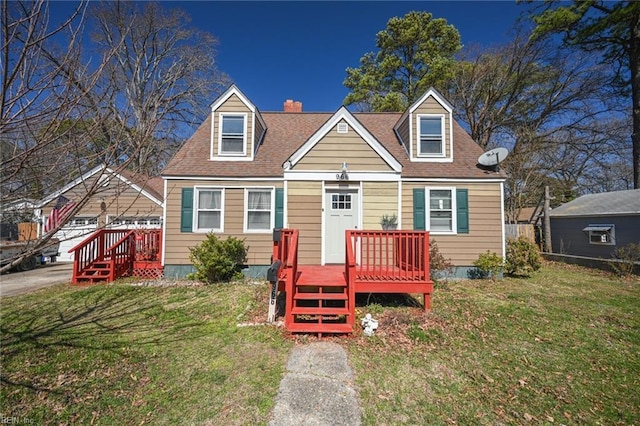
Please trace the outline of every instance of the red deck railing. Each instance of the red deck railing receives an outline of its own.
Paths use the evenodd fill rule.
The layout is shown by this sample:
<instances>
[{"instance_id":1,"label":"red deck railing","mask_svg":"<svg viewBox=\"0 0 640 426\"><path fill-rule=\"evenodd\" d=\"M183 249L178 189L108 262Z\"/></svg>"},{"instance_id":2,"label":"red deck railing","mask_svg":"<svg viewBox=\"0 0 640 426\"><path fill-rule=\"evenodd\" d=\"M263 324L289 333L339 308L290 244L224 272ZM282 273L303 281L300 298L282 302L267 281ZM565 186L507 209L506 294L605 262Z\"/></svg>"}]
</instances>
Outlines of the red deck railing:
<instances>
[{"instance_id":1,"label":"red deck railing","mask_svg":"<svg viewBox=\"0 0 640 426\"><path fill-rule=\"evenodd\" d=\"M125 275L130 275L133 268L133 264L136 252L135 231L130 231L119 240L107 249L105 253L105 261L109 261L110 267L109 282L115 281L118 278Z\"/></svg>"},{"instance_id":2,"label":"red deck railing","mask_svg":"<svg viewBox=\"0 0 640 426\"><path fill-rule=\"evenodd\" d=\"M341 333L352 332L355 321L355 293L420 293L424 295L424 309L430 309L430 296L434 287L429 275L429 233L422 231L376 231L348 230L345 234L345 265L343 269L337 265L318 266L314 265L303 265L298 272L298 230L284 229L274 231L273 262L268 272L269 280L278 287L272 287L272 306L275 301L275 289L285 292L285 325L288 330L296 332ZM347 318L344 322L337 323L341 317ZM346 304L340 307L343 300ZM312 303L307 306L303 302Z\"/></svg>"},{"instance_id":3,"label":"red deck railing","mask_svg":"<svg viewBox=\"0 0 640 426\"><path fill-rule=\"evenodd\" d=\"M162 229L144 229L135 231L135 261L159 261L162 257Z\"/></svg>"},{"instance_id":4,"label":"red deck railing","mask_svg":"<svg viewBox=\"0 0 640 426\"><path fill-rule=\"evenodd\" d=\"M279 290L285 290L286 304L288 310L293 306L293 300L296 289L295 284L298 272L298 241L299 231L296 229L279 229L280 235L278 241L274 241L273 254L273 262L280 261L277 273L278 284L284 283L284 289L279 284ZM289 326L293 320L291 315L286 314L285 317L285 326Z\"/></svg>"},{"instance_id":5,"label":"red deck railing","mask_svg":"<svg viewBox=\"0 0 640 426\"><path fill-rule=\"evenodd\" d=\"M376 231L354 230L347 232L347 251L353 258L346 261L350 263L356 262L355 275L357 280L397 281L423 281L429 279L429 232L417 231Z\"/></svg>"},{"instance_id":6,"label":"red deck railing","mask_svg":"<svg viewBox=\"0 0 640 426\"><path fill-rule=\"evenodd\" d=\"M74 265L72 283L78 283L77 278L81 275L84 270L97 261L104 261L107 250L124 237L130 230L112 230L102 229L95 232L81 243L69 250L69 253L74 253Z\"/></svg>"},{"instance_id":7,"label":"red deck railing","mask_svg":"<svg viewBox=\"0 0 640 426\"><path fill-rule=\"evenodd\" d=\"M430 296L433 286L430 276L429 263L429 233L424 231L382 231L348 230L346 234L346 268L347 278L355 293L424 293L424 306L427 311L430 307Z\"/></svg>"},{"instance_id":8,"label":"red deck railing","mask_svg":"<svg viewBox=\"0 0 640 426\"><path fill-rule=\"evenodd\" d=\"M108 281L113 281L123 276L134 275L134 262L152 265L138 265L138 269L144 270L154 268L161 268L160 261L162 253L162 230L120 230L102 229L95 232L82 242L71 249L69 253L74 253L74 265L72 283L78 283L83 277L83 273L98 263L108 264L108 275L104 278ZM153 276L159 275L155 270Z\"/></svg>"}]
</instances>

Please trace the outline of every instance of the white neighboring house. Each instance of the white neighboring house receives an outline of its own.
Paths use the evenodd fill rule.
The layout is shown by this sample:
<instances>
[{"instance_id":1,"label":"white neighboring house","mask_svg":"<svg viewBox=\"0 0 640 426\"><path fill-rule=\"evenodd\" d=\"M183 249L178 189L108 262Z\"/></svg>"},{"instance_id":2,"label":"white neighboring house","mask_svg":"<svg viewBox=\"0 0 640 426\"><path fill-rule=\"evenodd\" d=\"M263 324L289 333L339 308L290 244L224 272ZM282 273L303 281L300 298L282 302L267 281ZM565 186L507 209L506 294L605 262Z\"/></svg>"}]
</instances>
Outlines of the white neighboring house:
<instances>
[{"instance_id":1,"label":"white neighboring house","mask_svg":"<svg viewBox=\"0 0 640 426\"><path fill-rule=\"evenodd\" d=\"M158 229L162 228L163 204L163 182L161 178L145 176L101 165L94 168L80 176L59 190L37 203L36 216L39 236L44 234L45 225L59 198L63 197L74 203L80 201L87 193L90 188L96 185L96 194L53 236L61 240L59 261L73 261L73 254L67 252L83 241L96 230L103 227L110 229Z\"/></svg>"}]
</instances>

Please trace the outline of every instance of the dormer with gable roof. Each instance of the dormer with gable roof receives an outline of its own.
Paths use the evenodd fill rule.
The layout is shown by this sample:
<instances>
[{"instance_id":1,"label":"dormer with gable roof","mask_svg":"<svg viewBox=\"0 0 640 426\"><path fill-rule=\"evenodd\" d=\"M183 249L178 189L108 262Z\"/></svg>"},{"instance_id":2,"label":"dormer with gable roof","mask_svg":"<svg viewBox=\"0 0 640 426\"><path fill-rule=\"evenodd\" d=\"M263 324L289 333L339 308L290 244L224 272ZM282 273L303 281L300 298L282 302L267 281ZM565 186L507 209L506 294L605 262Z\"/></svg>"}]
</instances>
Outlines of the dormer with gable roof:
<instances>
[{"instance_id":1,"label":"dormer with gable roof","mask_svg":"<svg viewBox=\"0 0 640 426\"><path fill-rule=\"evenodd\" d=\"M232 85L211 105L211 121L210 160L215 161L252 161L266 131L266 126L258 110L250 101L236 86Z\"/></svg>"},{"instance_id":2,"label":"dormer with gable roof","mask_svg":"<svg viewBox=\"0 0 640 426\"><path fill-rule=\"evenodd\" d=\"M409 107L401 117L394 129L412 162L453 162L453 109L450 103L434 88L430 88L426 93Z\"/></svg>"}]
</instances>

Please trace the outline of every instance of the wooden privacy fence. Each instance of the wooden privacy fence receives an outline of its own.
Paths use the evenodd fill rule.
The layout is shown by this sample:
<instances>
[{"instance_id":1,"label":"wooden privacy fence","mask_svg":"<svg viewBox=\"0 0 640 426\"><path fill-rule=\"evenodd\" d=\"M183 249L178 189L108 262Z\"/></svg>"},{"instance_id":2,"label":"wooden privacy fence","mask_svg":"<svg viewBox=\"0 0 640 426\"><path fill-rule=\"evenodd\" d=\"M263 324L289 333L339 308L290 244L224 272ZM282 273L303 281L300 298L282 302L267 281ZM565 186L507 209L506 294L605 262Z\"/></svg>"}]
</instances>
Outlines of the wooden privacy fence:
<instances>
[{"instance_id":1,"label":"wooden privacy fence","mask_svg":"<svg viewBox=\"0 0 640 426\"><path fill-rule=\"evenodd\" d=\"M533 224L505 224L505 235L506 239L517 239L520 237L524 237L531 241L535 243L535 228Z\"/></svg>"}]
</instances>

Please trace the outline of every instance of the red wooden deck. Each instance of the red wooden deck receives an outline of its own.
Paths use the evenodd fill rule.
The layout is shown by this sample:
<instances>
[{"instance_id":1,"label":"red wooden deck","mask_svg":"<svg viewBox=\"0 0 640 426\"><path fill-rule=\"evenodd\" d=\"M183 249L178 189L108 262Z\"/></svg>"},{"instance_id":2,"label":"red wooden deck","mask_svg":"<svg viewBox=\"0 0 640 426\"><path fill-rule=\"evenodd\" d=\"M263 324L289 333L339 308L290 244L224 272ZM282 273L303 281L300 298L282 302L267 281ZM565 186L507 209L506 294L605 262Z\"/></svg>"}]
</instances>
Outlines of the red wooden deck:
<instances>
[{"instance_id":1,"label":"red wooden deck","mask_svg":"<svg viewBox=\"0 0 640 426\"><path fill-rule=\"evenodd\" d=\"M158 229L140 230L118 230L102 229L97 231L69 251L74 253L74 267L72 280L73 284L85 283L111 282L121 277L128 276L134 276L144 278L160 278L163 274L163 268L161 264L162 246L162 231Z\"/></svg>"},{"instance_id":2,"label":"red wooden deck","mask_svg":"<svg viewBox=\"0 0 640 426\"><path fill-rule=\"evenodd\" d=\"M346 285L345 269L345 265L326 265L322 266L318 265L298 265L298 275L295 283L299 286L307 286L311 285L318 286L325 286Z\"/></svg>"},{"instance_id":3,"label":"red wooden deck","mask_svg":"<svg viewBox=\"0 0 640 426\"><path fill-rule=\"evenodd\" d=\"M423 231L346 231L346 265L298 265L298 230L283 229L274 234L273 268L277 269L277 279L278 289L286 292L285 323L287 329L293 332L328 333L351 333L355 324L355 293L419 293L424 295L424 310L430 309L430 296L433 290L433 284L429 277L429 242L428 233Z\"/></svg>"}]
</instances>

